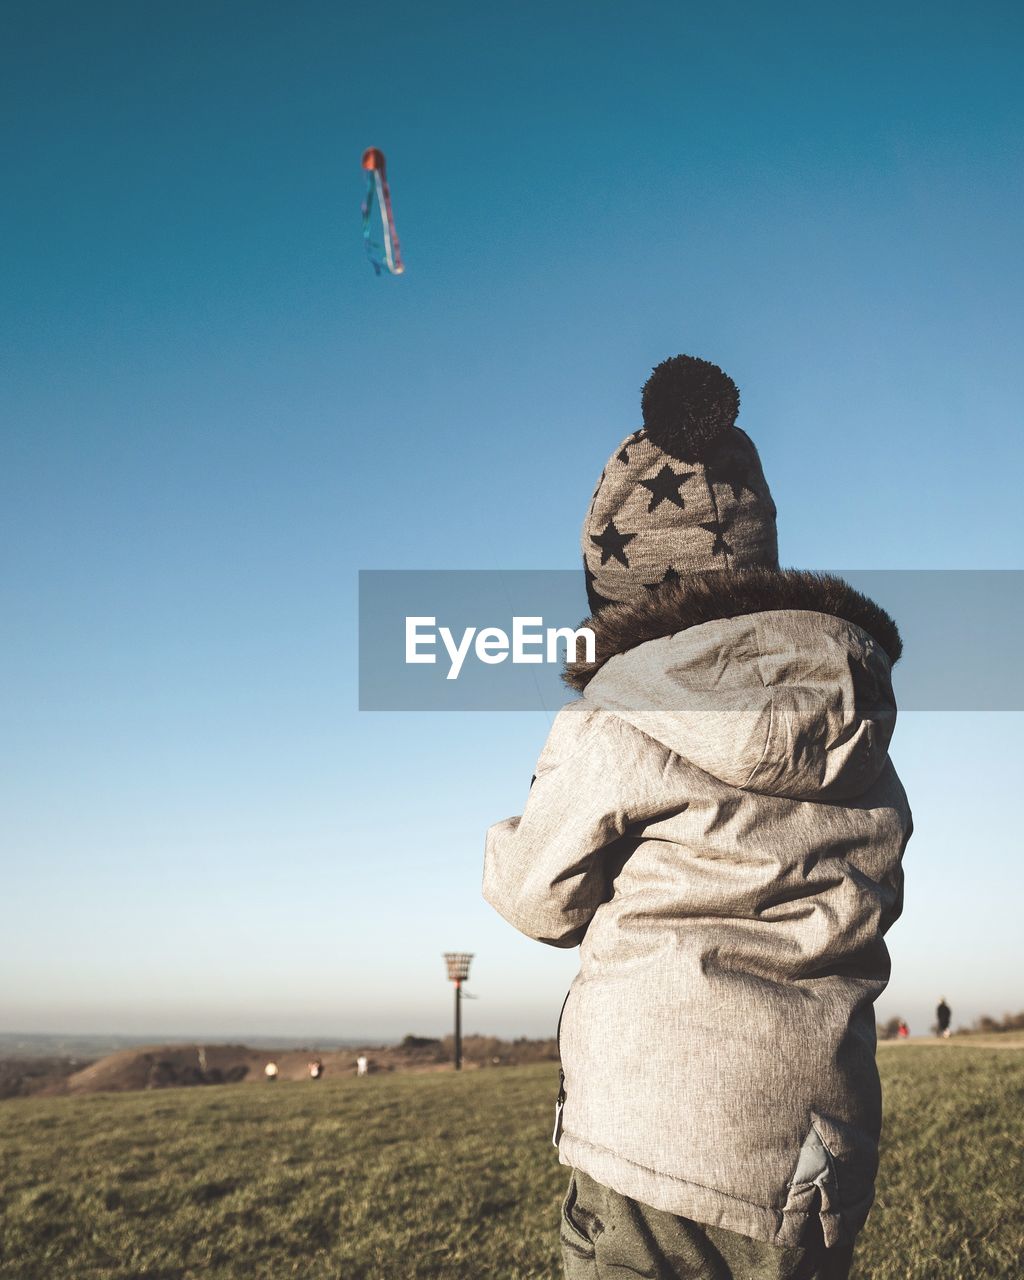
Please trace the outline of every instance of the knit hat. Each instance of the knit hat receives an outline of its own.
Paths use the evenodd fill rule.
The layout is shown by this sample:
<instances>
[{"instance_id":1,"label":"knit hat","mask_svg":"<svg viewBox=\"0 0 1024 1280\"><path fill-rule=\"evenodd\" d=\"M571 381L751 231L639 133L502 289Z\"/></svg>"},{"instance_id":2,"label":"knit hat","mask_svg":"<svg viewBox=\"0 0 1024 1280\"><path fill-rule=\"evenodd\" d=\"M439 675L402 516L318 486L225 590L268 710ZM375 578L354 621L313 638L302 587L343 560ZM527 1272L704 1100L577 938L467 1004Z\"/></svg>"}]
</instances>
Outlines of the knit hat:
<instances>
[{"instance_id":1,"label":"knit hat","mask_svg":"<svg viewBox=\"0 0 1024 1280\"><path fill-rule=\"evenodd\" d=\"M608 604L647 598L649 593L688 574L735 570L756 566L778 568L776 511L753 441L735 425L740 396L734 381L712 362L680 354L656 366L642 391L643 427L626 438L603 470L584 523L581 539L589 602L593 612Z\"/></svg>"}]
</instances>

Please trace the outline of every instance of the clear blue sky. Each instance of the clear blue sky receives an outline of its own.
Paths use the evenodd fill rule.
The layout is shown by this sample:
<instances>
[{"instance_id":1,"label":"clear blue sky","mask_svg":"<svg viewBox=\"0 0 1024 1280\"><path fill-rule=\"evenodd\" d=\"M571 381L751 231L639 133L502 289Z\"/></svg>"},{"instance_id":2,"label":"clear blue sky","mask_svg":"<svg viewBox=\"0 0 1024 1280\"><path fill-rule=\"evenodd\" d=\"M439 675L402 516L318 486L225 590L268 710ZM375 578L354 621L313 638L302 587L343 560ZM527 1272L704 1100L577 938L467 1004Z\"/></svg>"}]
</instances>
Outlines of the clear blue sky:
<instances>
[{"instance_id":1,"label":"clear blue sky","mask_svg":"<svg viewBox=\"0 0 1024 1280\"><path fill-rule=\"evenodd\" d=\"M39 4L7 7L0 46L4 110L0 645L3 884L0 900L0 1028L216 1034L236 1031L379 1036L446 1029L450 999L438 953L448 946L476 951L467 1029L550 1034L575 958L518 938L478 896L484 827L519 809L549 721L540 715L359 714L355 708L355 593L358 568L571 568L583 510L606 455L638 421L638 389L654 362L681 350L715 359L735 377L779 507L783 562L810 567L1022 568L1022 13L1017 5L521 4ZM891 935L896 977L880 1008L923 1030L941 993L959 1020L1024 1004L1019 978L1021 715L912 714L903 717L892 749L916 810L905 917ZM407 275L375 279L360 241L361 151L371 143L386 150Z\"/></svg>"}]
</instances>

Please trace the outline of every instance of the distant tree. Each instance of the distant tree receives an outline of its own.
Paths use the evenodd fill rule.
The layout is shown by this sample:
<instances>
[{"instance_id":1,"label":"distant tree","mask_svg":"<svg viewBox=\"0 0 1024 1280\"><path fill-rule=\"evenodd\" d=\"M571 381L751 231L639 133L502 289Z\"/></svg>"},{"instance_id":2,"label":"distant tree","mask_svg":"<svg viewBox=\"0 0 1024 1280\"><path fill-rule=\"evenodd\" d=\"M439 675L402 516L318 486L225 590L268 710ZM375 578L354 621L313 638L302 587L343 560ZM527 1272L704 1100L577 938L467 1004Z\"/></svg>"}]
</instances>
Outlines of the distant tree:
<instances>
[{"instance_id":1,"label":"distant tree","mask_svg":"<svg viewBox=\"0 0 1024 1280\"><path fill-rule=\"evenodd\" d=\"M1024 1011L1015 1014L1005 1013L1000 1022L989 1015L981 1015L972 1025L971 1031L989 1033L998 1033L1024 1029Z\"/></svg>"},{"instance_id":2,"label":"distant tree","mask_svg":"<svg viewBox=\"0 0 1024 1280\"><path fill-rule=\"evenodd\" d=\"M889 1019L882 1025L878 1027L878 1035L879 1039L887 1040L896 1039L902 1019L897 1016Z\"/></svg>"},{"instance_id":3,"label":"distant tree","mask_svg":"<svg viewBox=\"0 0 1024 1280\"><path fill-rule=\"evenodd\" d=\"M401 1043L400 1048L406 1051L416 1052L417 1051L436 1050L440 1048L442 1043L440 1039L418 1036L409 1034L404 1037Z\"/></svg>"},{"instance_id":4,"label":"distant tree","mask_svg":"<svg viewBox=\"0 0 1024 1280\"><path fill-rule=\"evenodd\" d=\"M464 1061L484 1065L517 1065L536 1062L558 1061L558 1051L555 1039L533 1040L522 1036L510 1042L496 1037L477 1035L470 1035L463 1038ZM452 1054L452 1037L446 1037L444 1042L447 1057Z\"/></svg>"}]
</instances>

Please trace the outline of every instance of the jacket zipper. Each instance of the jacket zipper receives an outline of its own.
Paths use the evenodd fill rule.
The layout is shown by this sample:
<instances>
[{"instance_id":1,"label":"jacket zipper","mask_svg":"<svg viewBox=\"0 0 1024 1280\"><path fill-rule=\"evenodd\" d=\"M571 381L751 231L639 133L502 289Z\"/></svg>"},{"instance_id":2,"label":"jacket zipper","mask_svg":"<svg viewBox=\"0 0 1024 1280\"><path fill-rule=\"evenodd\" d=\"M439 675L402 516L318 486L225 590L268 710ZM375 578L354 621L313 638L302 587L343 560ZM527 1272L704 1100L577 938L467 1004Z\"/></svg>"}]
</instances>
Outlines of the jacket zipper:
<instances>
[{"instance_id":1,"label":"jacket zipper","mask_svg":"<svg viewBox=\"0 0 1024 1280\"><path fill-rule=\"evenodd\" d=\"M561 1063L560 1036L562 1022L566 1005L572 988L566 995L559 1015L556 1032L556 1048L559 1058L559 1084L555 1107L555 1118L552 1139L553 1145L558 1149L563 1127L563 1112L566 1099L565 1080L564 1070Z\"/></svg>"},{"instance_id":2,"label":"jacket zipper","mask_svg":"<svg viewBox=\"0 0 1024 1280\"><path fill-rule=\"evenodd\" d=\"M563 1127L562 1119L566 1094L564 1084L564 1072L560 1067L559 1074L559 1086L555 1108L555 1119L552 1140L553 1145L558 1149Z\"/></svg>"}]
</instances>

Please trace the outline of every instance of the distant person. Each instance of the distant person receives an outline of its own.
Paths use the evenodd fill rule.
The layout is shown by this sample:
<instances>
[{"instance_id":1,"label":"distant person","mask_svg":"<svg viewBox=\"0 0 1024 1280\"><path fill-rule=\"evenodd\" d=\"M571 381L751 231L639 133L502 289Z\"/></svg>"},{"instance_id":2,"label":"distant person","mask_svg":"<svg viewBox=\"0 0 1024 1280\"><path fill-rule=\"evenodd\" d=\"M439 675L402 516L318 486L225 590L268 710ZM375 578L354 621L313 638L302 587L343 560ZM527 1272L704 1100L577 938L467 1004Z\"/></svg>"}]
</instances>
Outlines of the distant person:
<instances>
[{"instance_id":1,"label":"distant person","mask_svg":"<svg viewBox=\"0 0 1024 1280\"><path fill-rule=\"evenodd\" d=\"M363 1056L359 1056L356 1060L357 1072L357 1076L364 1076L368 1074L369 1063L367 1057Z\"/></svg>"},{"instance_id":2,"label":"distant person","mask_svg":"<svg viewBox=\"0 0 1024 1280\"><path fill-rule=\"evenodd\" d=\"M937 1033L940 1037L948 1039L950 1036L951 1010L944 997L940 997L940 1002L936 1009Z\"/></svg>"},{"instance_id":3,"label":"distant person","mask_svg":"<svg viewBox=\"0 0 1024 1280\"><path fill-rule=\"evenodd\" d=\"M554 1126L560 1161L573 1169L561 1217L562 1258L567 1280L623 1275L843 1279L872 1200L880 1124L873 1002L886 987L890 964L883 938L902 908L902 855L912 827L907 799L887 752L896 717L890 670L902 650L896 626L884 611L836 576L779 569L774 506L753 441L734 425L740 397L733 380L709 362L679 355L656 367L642 392L643 425L611 453L586 514L581 543L596 653L570 663L565 679L584 695L560 711L541 754L523 814L491 827L486 844L484 895L518 930L555 947L585 946L560 1021L562 1073ZM840 461L825 432L816 437L824 472ZM848 482L867 496L870 467Z\"/></svg>"},{"instance_id":4,"label":"distant person","mask_svg":"<svg viewBox=\"0 0 1024 1280\"><path fill-rule=\"evenodd\" d=\"M904 1039L909 1038L910 1033L908 1024L903 1020L901 1019L898 1024L897 1033L898 1038Z\"/></svg>"},{"instance_id":5,"label":"distant person","mask_svg":"<svg viewBox=\"0 0 1024 1280\"><path fill-rule=\"evenodd\" d=\"M276 1082L278 1078L278 1067L276 1063L272 1061L265 1065L264 1072L267 1082Z\"/></svg>"},{"instance_id":6,"label":"distant person","mask_svg":"<svg viewBox=\"0 0 1024 1280\"><path fill-rule=\"evenodd\" d=\"M314 1059L308 1063L308 1072L311 1079L318 1080L322 1077L324 1069L321 1059Z\"/></svg>"}]
</instances>

